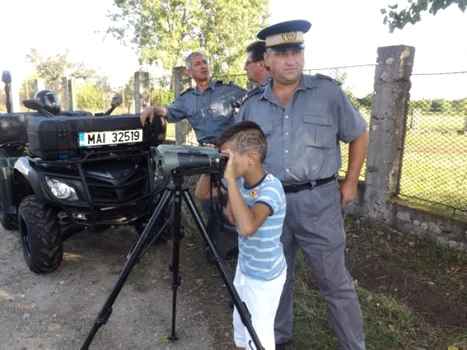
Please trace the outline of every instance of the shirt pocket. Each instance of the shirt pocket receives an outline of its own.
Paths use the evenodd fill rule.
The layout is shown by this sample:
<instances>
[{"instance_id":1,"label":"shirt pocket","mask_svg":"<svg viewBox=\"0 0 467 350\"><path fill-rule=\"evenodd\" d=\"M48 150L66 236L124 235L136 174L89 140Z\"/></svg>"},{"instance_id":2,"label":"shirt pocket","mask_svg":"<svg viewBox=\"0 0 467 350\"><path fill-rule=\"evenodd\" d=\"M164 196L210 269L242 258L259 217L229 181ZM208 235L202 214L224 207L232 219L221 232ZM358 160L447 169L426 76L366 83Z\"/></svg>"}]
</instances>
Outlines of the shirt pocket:
<instances>
[{"instance_id":1,"label":"shirt pocket","mask_svg":"<svg viewBox=\"0 0 467 350\"><path fill-rule=\"evenodd\" d=\"M266 137L266 138L272 134L273 130L273 125L271 124L260 124L260 128L261 128Z\"/></svg>"},{"instance_id":2,"label":"shirt pocket","mask_svg":"<svg viewBox=\"0 0 467 350\"><path fill-rule=\"evenodd\" d=\"M336 134L332 125L330 121L327 117L323 115L309 114L305 114L303 117L303 121L305 136L304 134L305 144L310 147L324 149L330 149L335 147L337 141Z\"/></svg>"}]
</instances>

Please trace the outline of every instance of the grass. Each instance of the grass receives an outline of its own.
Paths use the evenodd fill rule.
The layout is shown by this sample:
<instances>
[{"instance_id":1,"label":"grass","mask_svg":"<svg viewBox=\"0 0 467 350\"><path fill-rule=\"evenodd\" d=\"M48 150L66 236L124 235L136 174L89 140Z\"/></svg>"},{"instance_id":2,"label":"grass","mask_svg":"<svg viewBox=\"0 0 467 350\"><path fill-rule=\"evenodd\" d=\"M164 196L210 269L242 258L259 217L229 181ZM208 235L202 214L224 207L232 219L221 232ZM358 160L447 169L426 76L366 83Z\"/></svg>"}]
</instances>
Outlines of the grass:
<instances>
[{"instance_id":1,"label":"grass","mask_svg":"<svg viewBox=\"0 0 467 350\"><path fill-rule=\"evenodd\" d=\"M446 349L450 346L456 346L460 349L467 349L467 320L456 314L460 323L454 327L450 322L456 312L460 314L467 312L467 254L438 246L430 242L420 241L415 237L403 235L387 227L368 227L356 220L347 220L348 240L348 265L354 278L358 275L357 291L365 321L365 338L368 349ZM297 258L294 311L295 315L294 342L289 349L335 349L339 348L331 327L324 302L320 295L310 269L303 255L299 254ZM434 288L431 294L425 293L426 283L433 283ZM434 307L436 303L443 303L443 308L439 310Z\"/></svg>"}]
</instances>

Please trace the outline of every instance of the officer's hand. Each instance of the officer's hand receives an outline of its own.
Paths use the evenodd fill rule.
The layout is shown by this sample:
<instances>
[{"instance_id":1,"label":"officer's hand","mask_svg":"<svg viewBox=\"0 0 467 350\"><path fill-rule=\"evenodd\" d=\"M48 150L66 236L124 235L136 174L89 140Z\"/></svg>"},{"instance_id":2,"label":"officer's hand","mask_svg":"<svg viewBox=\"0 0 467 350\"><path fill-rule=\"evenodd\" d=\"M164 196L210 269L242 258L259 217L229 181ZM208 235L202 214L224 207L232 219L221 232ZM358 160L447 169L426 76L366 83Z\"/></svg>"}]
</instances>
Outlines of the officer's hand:
<instances>
[{"instance_id":1,"label":"officer's hand","mask_svg":"<svg viewBox=\"0 0 467 350\"><path fill-rule=\"evenodd\" d=\"M347 204L355 199L357 191L357 183L353 181L348 180L344 180L344 182L340 185L339 189L341 196L341 207L344 208Z\"/></svg>"},{"instance_id":2,"label":"officer's hand","mask_svg":"<svg viewBox=\"0 0 467 350\"><path fill-rule=\"evenodd\" d=\"M208 143L203 143L202 146L207 147L216 148L218 147L214 144Z\"/></svg>"},{"instance_id":3,"label":"officer's hand","mask_svg":"<svg viewBox=\"0 0 467 350\"><path fill-rule=\"evenodd\" d=\"M146 108L142 111L142 112L140 116L140 122L143 127L144 127L147 121L148 118L150 123L152 123L153 120L155 115L154 112L155 108L151 106Z\"/></svg>"},{"instance_id":4,"label":"officer's hand","mask_svg":"<svg viewBox=\"0 0 467 350\"><path fill-rule=\"evenodd\" d=\"M167 111L165 107L155 106L151 106L144 109L140 116L140 121L143 126L143 128L148 118L150 123L152 123L155 116L157 116L166 117L167 113Z\"/></svg>"}]
</instances>

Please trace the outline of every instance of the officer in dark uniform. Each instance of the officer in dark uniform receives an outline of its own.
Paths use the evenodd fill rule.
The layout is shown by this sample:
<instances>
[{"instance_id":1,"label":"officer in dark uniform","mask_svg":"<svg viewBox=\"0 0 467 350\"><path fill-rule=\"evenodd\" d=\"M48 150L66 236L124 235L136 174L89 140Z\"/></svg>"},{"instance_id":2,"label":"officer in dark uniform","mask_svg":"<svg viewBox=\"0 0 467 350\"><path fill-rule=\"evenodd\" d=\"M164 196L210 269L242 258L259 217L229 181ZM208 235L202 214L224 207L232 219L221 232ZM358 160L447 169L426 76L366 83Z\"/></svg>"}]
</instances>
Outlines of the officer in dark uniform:
<instances>
[{"instance_id":1,"label":"officer in dark uniform","mask_svg":"<svg viewBox=\"0 0 467 350\"><path fill-rule=\"evenodd\" d=\"M185 63L188 75L195 81L196 87L187 89L169 106L149 106L141 113L140 120L143 127L147 120L151 122L155 116L165 117L168 122L178 122L186 118L195 131L198 143L202 145L207 144L215 145L219 136L225 128L234 122L235 113L246 93L245 89L231 83L227 84L211 79L207 59L201 52L194 52L187 56ZM237 234L234 226L229 225L227 218L220 222L219 215L215 215L214 208L220 209L216 198L212 201L201 201L201 205L208 217L208 228L211 238L215 244L221 257L227 257L228 253L234 252L237 245ZM224 227L222 233L218 232Z\"/></svg>"},{"instance_id":2,"label":"officer in dark uniform","mask_svg":"<svg viewBox=\"0 0 467 350\"><path fill-rule=\"evenodd\" d=\"M337 83L330 78L322 75L311 76L303 74L304 62L304 35L312 25L308 21L297 20L280 23L264 29L258 33L258 38L266 41L265 63L270 67L272 78L268 85L249 93L239 111L237 120L252 120L260 125L268 139L268 151L263 167L282 181L287 201L287 210L281 239L288 266L287 278L275 322L276 349L281 349L292 340L293 316L293 291L296 250L298 246L305 254L318 282L321 295L325 299L334 331L343 349L365 349L363 330L363 319L353 281L345 266L345 235L341 208L355 198L358 179L366 154L368 141L367 124L362 116L353 106ZM346 177L339 187L335 177L341 167L340 140L349 143L349 165Z\"/></svg>"},{"instance_id":3,"label":"officer in dark uniform","mask_svg":"<svg viewBox=\"0 0 467 350\"><path fill-rule=\"evenodd\" d=\"M185 62L188 74L196 82L196 87L187 89L170 105L165 107L161 106L151 106L146 108L141 114L140 119L143 126L149 118L151 123L155 115L162 116L166 118L168 122L178 122L184 119L187 119L195 131L197 139L200 144L216 144L218 137L225 128L233 123L235 114L235 110L239 105L245 95L246 91L238 86L231 83L225 84L221 81L216 81L211 79L207 60L205 56L198 52L193 52L187 57Z\"/></svg>"}]
</instances>

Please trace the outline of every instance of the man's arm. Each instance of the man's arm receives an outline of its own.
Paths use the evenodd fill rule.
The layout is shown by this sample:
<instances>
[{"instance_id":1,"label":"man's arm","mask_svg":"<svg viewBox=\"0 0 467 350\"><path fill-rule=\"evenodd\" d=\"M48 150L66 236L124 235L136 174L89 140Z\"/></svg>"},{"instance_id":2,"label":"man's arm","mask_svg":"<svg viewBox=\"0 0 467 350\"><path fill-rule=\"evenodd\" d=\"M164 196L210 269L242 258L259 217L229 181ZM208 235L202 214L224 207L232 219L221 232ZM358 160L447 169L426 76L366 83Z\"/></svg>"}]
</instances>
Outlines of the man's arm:
<instances>
[{"instance_id":1,"label":"man's arm","mask_svg":"<svg viewBox=\"0 0 467 350\"><path fill-rule=\"evenodd\" d=\"M241 236L252 236L271 214L271 209L266 204L260 203L255 204L251 209L247 206L239 189L236 180L226 178L228 190L228 199L229 199L233 215L239 232Z\"/></svg>"}]
</instances>

